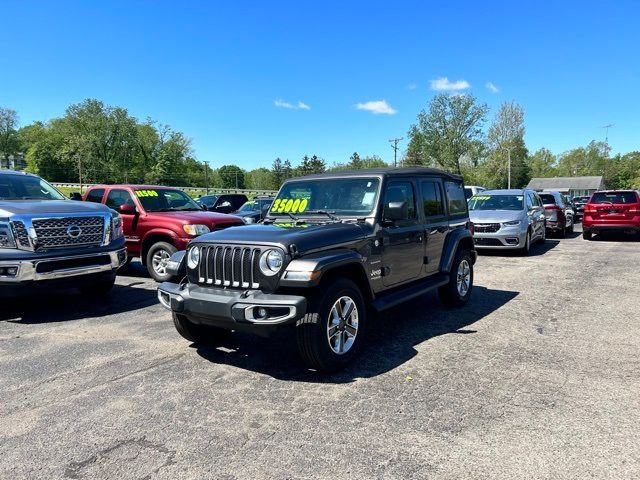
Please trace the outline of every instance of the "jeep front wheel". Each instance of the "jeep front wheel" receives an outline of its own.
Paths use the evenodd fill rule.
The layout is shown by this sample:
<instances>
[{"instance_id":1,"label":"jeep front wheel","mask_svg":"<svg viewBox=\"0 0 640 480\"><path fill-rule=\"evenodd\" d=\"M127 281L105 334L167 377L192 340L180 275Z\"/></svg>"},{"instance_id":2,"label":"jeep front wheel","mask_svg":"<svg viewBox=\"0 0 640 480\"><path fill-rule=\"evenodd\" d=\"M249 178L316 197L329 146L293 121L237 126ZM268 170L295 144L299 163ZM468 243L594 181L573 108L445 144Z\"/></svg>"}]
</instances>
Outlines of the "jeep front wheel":
<instances>
[{"instance_id":1,"label":"jeep front wheel","mask_svg":"<svg viewBox=\"0 0 640 480\"><path fill-rule=\"evenodd\" d=\"M445 305L454 307L466 304L470 297L471 292L473 288L473 262L469 251L463 250L457 254L452 265L449 282L445 285L439 288L439 295L441 300Z\"/></svg>"},{"instance_id":2,"label":"jeep front wheel","mask_svg":"<svg viewBox=\"0 0 640 480\"><path fill-rule=\"evenodd\" d=\"M231 331L211 326L194 324L186 316L172 312L174 326L180 335L184 338L196 344L205 345L214 344L228 337Z\"/></svg>"},{"instance_id":3,"label":"jeep front wheel","mask_svg":"<svg viewBox=\"0 0 640 480\"><path fill-rule=\"evenodd\" d=\"M363 341L364 328L366 324L366 312L362 295L356 284L344 278L333 283L326 289L317 291L309 301L306 315L296 323L297 344L300 355L307 366L312 369L324 372L336 371L347 365L356 354Z\"/></svg>"}]
</instances>

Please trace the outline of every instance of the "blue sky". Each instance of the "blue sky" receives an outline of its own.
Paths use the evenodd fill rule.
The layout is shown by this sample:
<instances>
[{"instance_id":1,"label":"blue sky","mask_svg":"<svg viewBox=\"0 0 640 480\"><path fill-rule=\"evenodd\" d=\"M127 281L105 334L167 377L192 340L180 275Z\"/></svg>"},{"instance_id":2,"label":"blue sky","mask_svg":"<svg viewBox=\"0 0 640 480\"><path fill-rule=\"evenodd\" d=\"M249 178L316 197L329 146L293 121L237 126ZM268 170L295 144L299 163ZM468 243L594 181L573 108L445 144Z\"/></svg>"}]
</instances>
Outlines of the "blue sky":
<instances>
[{"instance_id":1,"label":"blue sky","mask_svg":"<svg viewBox=\"0 0 640 480\"><path fill-rule=\"evenodd\" d=\"M394 159L388 138L405 137L408 129L439 87L471 93L490 106L492 116L502 101L515 100L526 109L526 142L531 151L544 146L556 153L605 137L604 124L613 123L608 139L614 152L640 151L640 122L639 1L377 2L275 2L143 2L131 1L89 2L0 0L2 16L3 66L0 78L0 105L18 110L22 124L61 116L68 105L90 97L126 108L139 119L150 117L183 132L192 139L197 159L209 161L212 167L233 163L248 168L270 165L275 157L290 158L295 165L303 154L317 154L331 163L346 161L352 152Z\"/></svg>"}]
</instances>

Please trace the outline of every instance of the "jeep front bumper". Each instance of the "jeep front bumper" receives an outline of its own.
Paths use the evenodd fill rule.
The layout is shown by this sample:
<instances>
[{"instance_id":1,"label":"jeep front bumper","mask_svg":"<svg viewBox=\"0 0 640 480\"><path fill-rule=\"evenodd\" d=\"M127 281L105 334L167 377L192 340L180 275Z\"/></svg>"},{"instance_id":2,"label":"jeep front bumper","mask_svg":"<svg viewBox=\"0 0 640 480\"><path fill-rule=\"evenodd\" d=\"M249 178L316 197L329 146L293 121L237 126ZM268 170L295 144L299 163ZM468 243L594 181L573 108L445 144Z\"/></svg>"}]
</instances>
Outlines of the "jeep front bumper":
<instances>
[{"instance_id":1,"label":"jeep front bumper","mask_svg":"<svg viewBox=\"0 0 640 480\"><path fill-rule=\"evenodd\" d=\"M273 294L266 294L258 290L239 291L227 289L204 287L192 284L180 285L169 282L163 282L158 288L158 299L163 306L171 311L185 315L192 323L216 326L231 329L242 326L277 325L293 323L306 314L306 298L302 296Z\"/></svg>"}]
</instances>

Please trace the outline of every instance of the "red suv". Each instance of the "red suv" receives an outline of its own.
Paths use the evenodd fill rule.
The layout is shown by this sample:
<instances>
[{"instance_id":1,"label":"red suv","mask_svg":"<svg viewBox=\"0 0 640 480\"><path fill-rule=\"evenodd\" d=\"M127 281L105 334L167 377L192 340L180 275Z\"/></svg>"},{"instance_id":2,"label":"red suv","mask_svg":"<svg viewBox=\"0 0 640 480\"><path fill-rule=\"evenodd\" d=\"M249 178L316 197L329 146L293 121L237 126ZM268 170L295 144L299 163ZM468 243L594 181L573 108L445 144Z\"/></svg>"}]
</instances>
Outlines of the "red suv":
<instances>
[{"instance_id":1,"label":"red suv","mask_svg":"<svg viewBox=\"0 0 640 480\"><path fill-rule=\"evenodd\" d=\"M126 242L128 259L139 256L153 278L160 282L169 280L172 276L166 271L167 261L174 252L185 249L190 240L202 234L232 226L245 225L240 218L230 215L203 211L201 207L184 192L176 188L140 185L96 185L88 189L83 196L83 200L105 204L120 213Z\"/></svg>"},{"instance_id":2,"label":"red suv","mask_svg":"<svg viewBox=\"0 0 640 480\"><path fill-rule=\"evenodd\" d=\"M625 232L640 233L640 193L632 190L610 190L606 191L600 191L593 194L584 208L583 225L583 239L591 239L593 234L599 233L603 231L620 231Z\"/></svg>"}]
</instances>

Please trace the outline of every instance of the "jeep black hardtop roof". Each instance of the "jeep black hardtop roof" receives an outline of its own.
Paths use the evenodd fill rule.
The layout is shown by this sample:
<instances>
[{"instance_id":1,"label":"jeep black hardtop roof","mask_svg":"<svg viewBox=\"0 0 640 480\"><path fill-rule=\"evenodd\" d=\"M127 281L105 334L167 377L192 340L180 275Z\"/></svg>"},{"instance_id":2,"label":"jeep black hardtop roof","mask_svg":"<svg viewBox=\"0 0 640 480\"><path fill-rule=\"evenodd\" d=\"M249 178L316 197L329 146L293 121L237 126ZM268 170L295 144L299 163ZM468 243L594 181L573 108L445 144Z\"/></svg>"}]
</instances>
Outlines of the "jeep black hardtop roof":
<instances>
[{"instance_id":1,"label":"jeep black hardtop roof","mask_svg":"<svg viewBox=\"0 0 640 480\"><path fill-rule=\"evenodd\" d=\"M310 175L288 179L287 181L294 181L304 179L335 178L349 176L387 176L391 177L398 176L421 176L426 175L435 176L439 176L458 181L463 181L460 175L454 174L438 169L423 167L406 167L398 168L388 167L386 168L381 168L354 170L349 170L323 173Z\"/></svg>"},{"instance_id":2,"label":"jeep black hardtop roof","mask_svg":"<svg viewBox=\"0 0 640 480\"><path fill-rule=\"evenodd\" d=\"M28 172L11 170L0 170L0 175L20 175L31 176L35 177L38 176Z\"/></svg>"}]
</instances>

